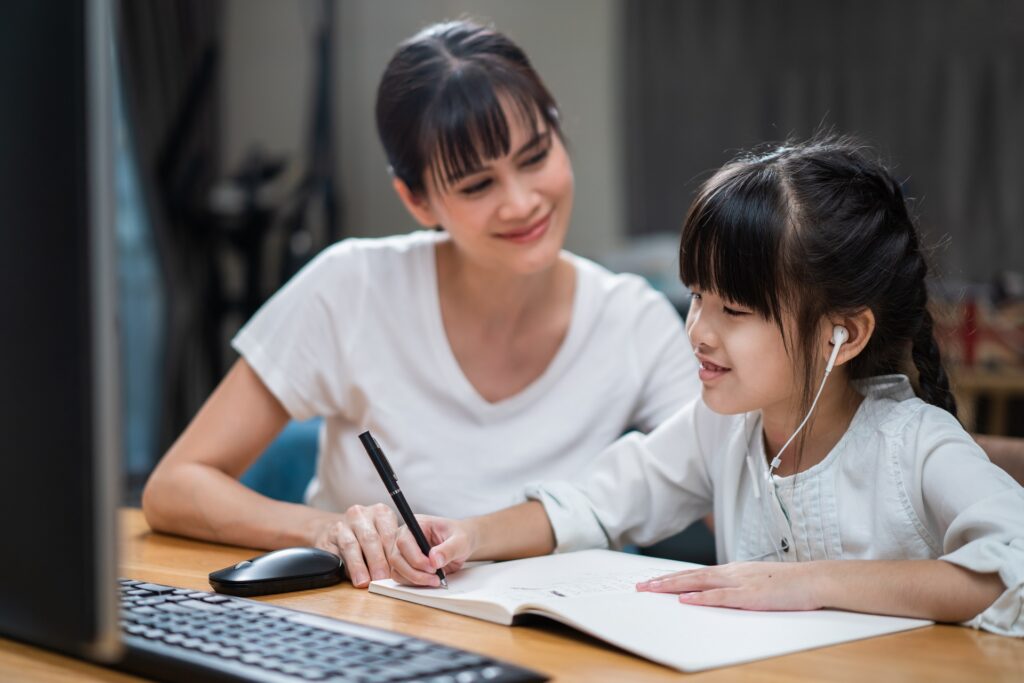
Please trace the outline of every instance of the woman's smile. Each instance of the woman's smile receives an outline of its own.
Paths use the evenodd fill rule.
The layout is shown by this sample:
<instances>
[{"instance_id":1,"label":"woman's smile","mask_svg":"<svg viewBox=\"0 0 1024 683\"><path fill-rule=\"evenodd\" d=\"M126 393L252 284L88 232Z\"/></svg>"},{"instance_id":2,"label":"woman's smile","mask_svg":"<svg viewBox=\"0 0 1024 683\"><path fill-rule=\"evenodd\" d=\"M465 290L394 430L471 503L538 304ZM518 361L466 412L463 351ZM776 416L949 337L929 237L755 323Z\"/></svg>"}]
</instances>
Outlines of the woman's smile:
<instances>
[{"instance_id":1,"label":"woman's smile","mask_svg":"<svg viewBox=\"0 0 1024 683\"><path fill-rule=\"evenodd\" d=\"M553 210L534 223L524 227L496 235L500 238L519 244L531 243L541 238L547 231L551 221Z\"/></svg>"}]
</instances>

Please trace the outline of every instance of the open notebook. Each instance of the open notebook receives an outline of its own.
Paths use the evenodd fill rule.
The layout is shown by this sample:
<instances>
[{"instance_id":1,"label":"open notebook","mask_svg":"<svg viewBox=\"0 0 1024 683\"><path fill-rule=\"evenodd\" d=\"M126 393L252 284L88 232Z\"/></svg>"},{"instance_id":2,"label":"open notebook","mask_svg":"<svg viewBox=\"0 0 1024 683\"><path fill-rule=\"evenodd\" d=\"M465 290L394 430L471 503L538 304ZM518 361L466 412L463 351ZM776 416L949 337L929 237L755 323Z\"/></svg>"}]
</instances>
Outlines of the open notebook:
<instances>
[{"instance_id":1,"label":"open notebook","mask_svg":"<svg viewBox=\"0 0 1024 683\"><path fill-rule=\"evenodd\" d=\"M680 604L674 595L635 592L635 582L698 565L604 550L590 550L470 567L448 576L449 589L404 587L390 580L372 581L369 591L375 593L510 626L518 615L531 614L545 616L648 659L682 671L696 671L745 662L833 644L917 628L933 623L928 621L825 610L806 612L755 612Z\"/></svg>"}]
</instances>

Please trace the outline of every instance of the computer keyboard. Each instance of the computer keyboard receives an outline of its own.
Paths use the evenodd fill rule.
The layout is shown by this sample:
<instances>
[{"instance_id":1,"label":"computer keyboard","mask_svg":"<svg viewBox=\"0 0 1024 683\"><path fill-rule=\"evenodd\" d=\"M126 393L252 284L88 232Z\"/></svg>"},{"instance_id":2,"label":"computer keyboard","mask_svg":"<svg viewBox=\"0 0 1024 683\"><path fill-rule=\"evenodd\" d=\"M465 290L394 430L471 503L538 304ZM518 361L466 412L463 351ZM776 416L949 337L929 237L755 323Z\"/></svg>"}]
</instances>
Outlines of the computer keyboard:
<instances>
[{"instance_id":1,"label":"computer keyboard","mask_svg":"<svg viewBox=\"0 0 1024 683\"><path fill-rule=\"evenodd\" d=\"M172 681L264 681L268 682L323 681L354 683L400 682L443 683L498 683L548 680L544 675L485 656L401 634L246 599L121 578L121 629L127 653L119 668L153 678Z\"/></svg>"}]
</instances>

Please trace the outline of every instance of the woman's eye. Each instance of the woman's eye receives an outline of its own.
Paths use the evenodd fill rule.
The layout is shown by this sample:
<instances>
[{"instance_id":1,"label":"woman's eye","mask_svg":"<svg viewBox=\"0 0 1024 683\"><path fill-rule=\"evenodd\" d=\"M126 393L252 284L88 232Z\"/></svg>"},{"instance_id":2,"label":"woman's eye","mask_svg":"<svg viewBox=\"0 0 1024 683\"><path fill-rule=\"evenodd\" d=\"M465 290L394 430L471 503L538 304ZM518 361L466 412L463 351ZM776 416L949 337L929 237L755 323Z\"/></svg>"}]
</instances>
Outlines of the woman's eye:
<instances>
[{"instance_id":1,"label":"woman's eye","mask_svg":"<svg viewBox=\"0 0 1024 683\"><path fill-rule=\"evenodd\" d=\"M492 179L485 179L459 189L459 192L464 195L471 195L479 193L488 187L492 184Z\"/></svg>"},{"instance_id":2,"label":"woman's eye","mask_svg":"<svg viewBox=\"0 0 1024 683\"><path fill-rule=\"evenodd\" d=\"M532 166L538 164L544 160L548 155L550 148L546 148L533 156L528 158L523 162L523 166Z\"/></svg>"}]
</instances>

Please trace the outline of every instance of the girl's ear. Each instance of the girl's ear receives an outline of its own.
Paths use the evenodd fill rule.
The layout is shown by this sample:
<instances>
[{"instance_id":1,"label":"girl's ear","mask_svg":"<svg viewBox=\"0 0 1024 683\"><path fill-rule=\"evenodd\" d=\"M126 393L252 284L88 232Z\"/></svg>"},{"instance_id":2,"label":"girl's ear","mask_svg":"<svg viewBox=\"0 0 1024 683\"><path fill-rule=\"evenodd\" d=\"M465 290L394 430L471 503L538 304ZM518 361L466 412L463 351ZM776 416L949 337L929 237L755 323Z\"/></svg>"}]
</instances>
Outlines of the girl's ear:
<instances>
[{"instance_id":1,"label":"girl's ear","mask_svg":"<svg viewBox=\"0 0 1024 683\"><path fill-rule=\"evenodd\" d=\"M827 322L829 345L825 348L826 359L831 355L833 348L831 341L833 325L841 325L847 329L848 337L841 347L835 363L836 366L842 365L856 357L862 352L873 334L875 327L875 318L873 313L869 308L864 308L851 315L830 318Z\"/></svg>"},{"instance_id":2,"label":"girl's ear","mask_svg":"<svg viewBox=\"0 0 1024 683\"><path fill-rule=\"evenodd\" d=\"M413 218L424 227L435 228L439 223L425 195L415 193L400 179L396 177L392 179L392 185L405 207Z\"/></svg>"}]
</instances>

